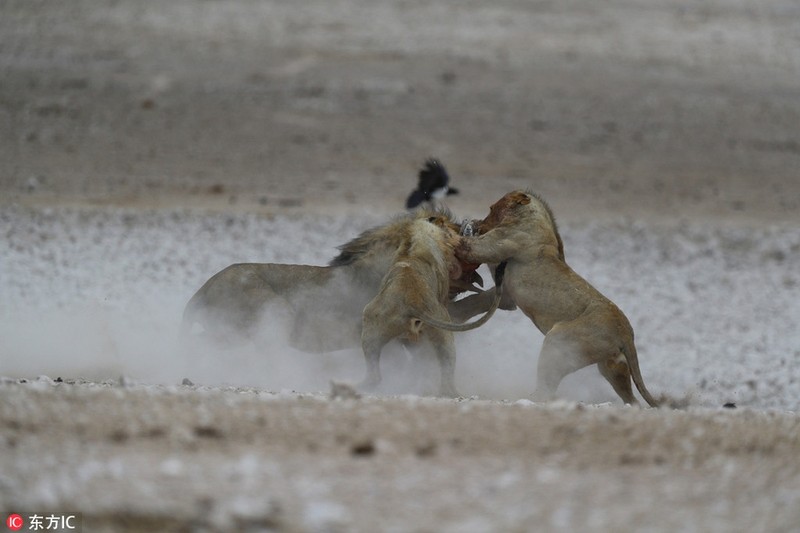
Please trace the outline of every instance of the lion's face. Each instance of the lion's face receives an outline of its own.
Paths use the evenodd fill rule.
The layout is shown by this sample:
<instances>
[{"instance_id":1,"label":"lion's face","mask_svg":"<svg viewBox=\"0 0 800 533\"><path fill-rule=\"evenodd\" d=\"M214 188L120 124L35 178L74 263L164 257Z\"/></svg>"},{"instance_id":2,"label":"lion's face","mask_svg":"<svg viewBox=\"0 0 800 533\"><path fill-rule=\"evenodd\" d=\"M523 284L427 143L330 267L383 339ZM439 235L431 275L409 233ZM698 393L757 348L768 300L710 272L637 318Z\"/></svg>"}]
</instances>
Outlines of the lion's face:
<instances>
[{"instance_id":1,"label":"lion's face","mask_svg":"<svg viewBox=\"0 0 800 533\"><path fill-rule=\"evenodd\" d=\"M433 224L443 229L448 236L449 237L454 234L457 235L460 230L460 226L454 222L447 216L443 214L436 214L428 217L428 222Z\"/></svg>"},{"instance_id":2,"label":"lion's face","mask_svg":"<svg viewBox=\"0 0 800 533\"><path fill-rule=\"evenodd\" d=\"M521 208L530 204L532 199L530 195L522 191L514 191L505 195L491 206L489 215L481 221L476 224L476 229L479 235L487 232L501 224L518 213Z\"/></svg>"},{"instance_id":3,"label":"lion's face","mask_svg":"<svg viewBox=\"0 0 800 533\"><path fill-rule=\"evenodd\" d=\"M449 293L451 298L460 293L466 291L475 290L474 286L483 287L483 279L476 270L481 265L462 262L455 258L454 250L460 244L460 234L461 226L452 221L449 217L441 214L429 216L428 222L442 229L445 234L445 242L449 250L453 250L452 257L452 263L449 268L450 280L450 288Z\"/></svg>"}]
</instances>

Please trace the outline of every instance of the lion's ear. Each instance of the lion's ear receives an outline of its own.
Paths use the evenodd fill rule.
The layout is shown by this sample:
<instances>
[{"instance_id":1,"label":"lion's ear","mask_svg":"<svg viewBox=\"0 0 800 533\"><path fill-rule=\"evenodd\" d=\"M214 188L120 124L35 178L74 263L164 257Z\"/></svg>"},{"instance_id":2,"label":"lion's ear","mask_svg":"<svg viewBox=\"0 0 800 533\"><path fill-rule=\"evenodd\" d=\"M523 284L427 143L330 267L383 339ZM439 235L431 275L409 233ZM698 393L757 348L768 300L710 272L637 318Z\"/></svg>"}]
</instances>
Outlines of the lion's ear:
<instances>
[{"instance_id":1,"label":"lion's ear","mask_svg":"<svg viewBox=\"0 0 800 533\"><path fill-rule=\"evenodd\" d=\"M445 220L440 216L431 216L428 218L428 222L436 226L443 228L445 228Z\"/></svg>"},{"instance_id":2,"label":"lion's ear","mask_svg":"<svg viewBox=\"0 0 800 533\"><path fill-rule=\"evenodd\" d=\"M530 196L529 195L524 193L525 192L517 192L514 196L514 200L517 205L526 205L530 204L531 200Z\"/></svg>"}]
</instances>

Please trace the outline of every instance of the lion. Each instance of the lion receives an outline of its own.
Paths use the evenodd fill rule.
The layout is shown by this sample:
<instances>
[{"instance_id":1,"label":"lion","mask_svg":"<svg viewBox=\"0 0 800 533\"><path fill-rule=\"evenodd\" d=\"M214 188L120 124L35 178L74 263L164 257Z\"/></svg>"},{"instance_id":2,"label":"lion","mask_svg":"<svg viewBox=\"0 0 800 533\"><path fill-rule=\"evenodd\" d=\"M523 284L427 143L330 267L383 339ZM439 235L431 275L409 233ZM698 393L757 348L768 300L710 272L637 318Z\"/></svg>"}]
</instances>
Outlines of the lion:
<instances>
[{"instance_id":1,"label":"lion","mask_svg":"<svg viewBox=\"0 0 800 533\"><path fill-rule=\"evenodd\" d=\"M272 307L279 312L288 334L289 343L293 348L310 353L323 353L360 346L363 308L378 292L384 277L394 263L406 233L404 229L416 220L442 215L455 230L460 226L450 220L449 213L422 209L411 213L403 214L385 224L366 231L339 248L340 252L327 266L263 263L241 263L230 265L210 278L191 298L185 307L181 329L185 340L198 336L224 346L243 342L257 335L266 311ZM450 284L451 297L466 291L480 292L481 278L473 269L464 268L462 276ZM485 298L477 305L472 304L460 312L458 302L452 302L453 318L463 321L488 308L490 302Z\"/></svg>"},{"instance_id":2,"label":"lion","mask_svg":"<svg viewBox=\"0 0 800 533\"><path fill-rule=\"evenodd\" d=\"M456 252L457 258L470 263L507 261L504 285L505 292L545 336L539 356L536 388L533 396L535 400L551 400L564 376L592 364L597 364L599 371L625 403L637 404L631 388L631 378L645 401L652 407L659 405L646 388L640 370L634 342L634 332L627 318L617 306L571 269L565 260L563 245L551 210L544 200L537 195L526 191L515 191L507 194L491 206L489 216L476 224L478 236L462 238Z\"/></svg>"},{"instance_id":3,"label":"lion","mask_svg":"<svg viewBox=\"0 0 800 533\"><path fill-rule=\"evenodd\" d=\"M367 374L360 388L373 389L381 380L379 362L382 349L389 341L399 337L416 343L423 334L435 352L440 368L441 378L440 395L454 397L458 396L454 383L455 349L453 331L465 331L478 327L488 321L497 308L502 292L503 263L495 272L496 286L494 299L488 311L477 321L467 324L451 324L447 306L451 281L462 277L462 266L455 256L455 247L460 243L460 236L442 215L416 219L403 228L402 243L395 262L384 277L377 295L365 306L363 313L362 345L367 367Z\"/></svg>"}]
</instances>

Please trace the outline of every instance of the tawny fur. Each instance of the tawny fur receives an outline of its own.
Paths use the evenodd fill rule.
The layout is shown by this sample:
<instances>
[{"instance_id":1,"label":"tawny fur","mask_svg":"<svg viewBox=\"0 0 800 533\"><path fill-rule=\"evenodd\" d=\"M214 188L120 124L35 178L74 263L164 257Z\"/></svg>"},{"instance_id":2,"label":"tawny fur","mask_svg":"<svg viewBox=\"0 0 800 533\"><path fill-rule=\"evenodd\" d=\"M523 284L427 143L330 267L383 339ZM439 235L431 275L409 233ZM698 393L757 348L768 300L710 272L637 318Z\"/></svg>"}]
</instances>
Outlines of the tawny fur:
<instances>
[{"instance_id":1,"label":"tawny fur","mask_svg":"<svg viewBox=\"0 0 800 533\"><path fill-rule=\"evenodd\" d=\"M367 366L367 374L362 384L364 388L374 388L381 380L379 362L382 349L390 340L400 337L416 343L422 336L432 348L439 363L441 374L440 394L446 396L458 396L454 382L455 346L452 331L463 331L477 327L486 322L496 309L502 290L497 290L497 295L486 315L476 322L466 325L451 324L447 306L450 289L450 280L461 278L462 268L455 255L455 248L459 243L460 237L444 216L432 216L426 219L422 217L402 228L402 242L395 261L384 278L377 295L365 306L363 314L362 345Z\"/></svg>"},{"instance_id":2,"label":"tawny fur","mask_svg":"<svg viewBox=\"0 0 800 533\"><path fill-rule=\"evenodd\" d=\"M622 311L567 265L561 240L551 210L541 198L529 192L517 191L507 194L492 206L489 215L477 224L479 237L464 237L456 253L462 261L494 263L507 260L504 291L545 336L538 361L538 375L534 399L545 400L553 397L560 382L567 375L591 364L597 364L600 372L625 403L636 403L631 386L631 378L644 399L652 406L658 405L645 386L640 372L632 327Z\"/></svg>"},{"instance_id":3,"label":"tawny fur","mask_svg":"<svg viewBox=\"0 0 800 533\"><path fill-rule=\"evenodd\" d=\"M404 214L380 226L366 231L340 248L340 254L326 266L261 263L244 263L230 265L210 278L192 297L185 307L182 329L185 338L197 340L193 330L201 330L200 339L224 346L236 344L256 337L268 309L276 312L286 326L289 343L295 348L306 352L319 353L356 347L360 344L363 308L377 293L385 275L393 264L404 241L405 228L418 219L426 219L431 216L443 216L455 230L460 226L451 220L448 213L419 210L413 213ZM453 281L450 287L452 296L468 289L476 278L468 271L461 278ZM454 315L465 320L487 307L487 303L482 307L472 308Z\"/></svg>"}]
</instances>

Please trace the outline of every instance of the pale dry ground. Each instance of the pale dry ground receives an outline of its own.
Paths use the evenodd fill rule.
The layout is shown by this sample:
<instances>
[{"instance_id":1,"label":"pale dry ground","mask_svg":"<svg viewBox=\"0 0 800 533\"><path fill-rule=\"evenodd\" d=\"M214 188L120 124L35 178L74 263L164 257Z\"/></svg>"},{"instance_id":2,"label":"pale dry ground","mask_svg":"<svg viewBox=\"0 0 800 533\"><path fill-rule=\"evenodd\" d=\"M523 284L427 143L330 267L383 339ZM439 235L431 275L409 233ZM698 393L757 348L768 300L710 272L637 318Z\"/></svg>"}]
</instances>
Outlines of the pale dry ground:
<instances>
[{"instance_id":1,"label":"pale dry ground","mask_svg":"<svg viewBox=\"0 0 800 533\"><path fill-rule=\"evenodd\" d=\"M800 183L800 10L794 1L594 2L319 0L297 3L272 1L8 0L0 3L0 272L1 366L26 370L0 383L0 510L81 511L92 531L796 531L800 530L799 345L797 338ZM482 216L490 202L512 188L530 187L547 197L564 226L568 259L623 307L637 330L644 376L654 390L692 401L689 411L526 403L537 339L520 315L503 315L486 326L490 343L508 340L514 365L489 369L468 352L459 360L465 392L504 400L438 400L413 396L330 401L323 395L249 389L150 385L180 382L161 337L193 289L216 270L235 260L298 260L324 262L355 230L401 208L420 163L431 154L443 159L461 193L449 203L459 216ZM598 404L614 398L597 376L564 384L562 396ZM125 372L150 377L143 383L116 384L121 352ZM259 373L222 362L232 377L257 380ZM160 327L133 333L129 327L152 323Z\"/></svg>"},{"instance_id":2,"label":"pale dry ground","mask_svg":"<svg viewBox=\"0 0 800 533\"><path fill-rule=\"evenodd\" d=\"M182 358L175 344L182 305L209 274L229 262L246 258L323 263L340 243L381 217L317 215L198 214L191 211L52 206L1 208L0 220L7 228L0 256L7 275L0 279L0 362L0 421L0 509L82 512L88 531L653 531L796 531L800 518L800 369L796 321L800 232L792 227L695 223L664 227L652 222L563 224L571 263L622 305L635 325L643 375L652 392L690 401L689 411L623 408L594 368L566 379L556 404L534 405L525 399L535 380L535 354L542 339L522 314L501 312L480 330L458 337L457 387L471 398L454 401L417 396L330 400L325 395L330 378L355 383L364 373L363 361L357 349L324 355L297 353L274 341L264 347ZM427 393L438 376L434 366L426 380L402 382L408 371L389 348L382 361L387 392ZM177 386L187 376L199 386ZM631 259L621 266L614 257Z\"/></svg>"},{"instance_id":3,"label":"pale dry ground","mask_svg":"<svg viewBox=\"0 0 800 533\"><path fill-rule=\"evenodd\" d=\"M56 383L43 378L27 384L5 383L0 387L3 454L0 458L0 495L6 509L80 509L88 531L445 531L796 531L800 520L800 420L793 414L735 410L660 411L557 403L540 407L529 402L452 401L413 397L350 399L238 389Z\"/></svg>"}]
</instances>

